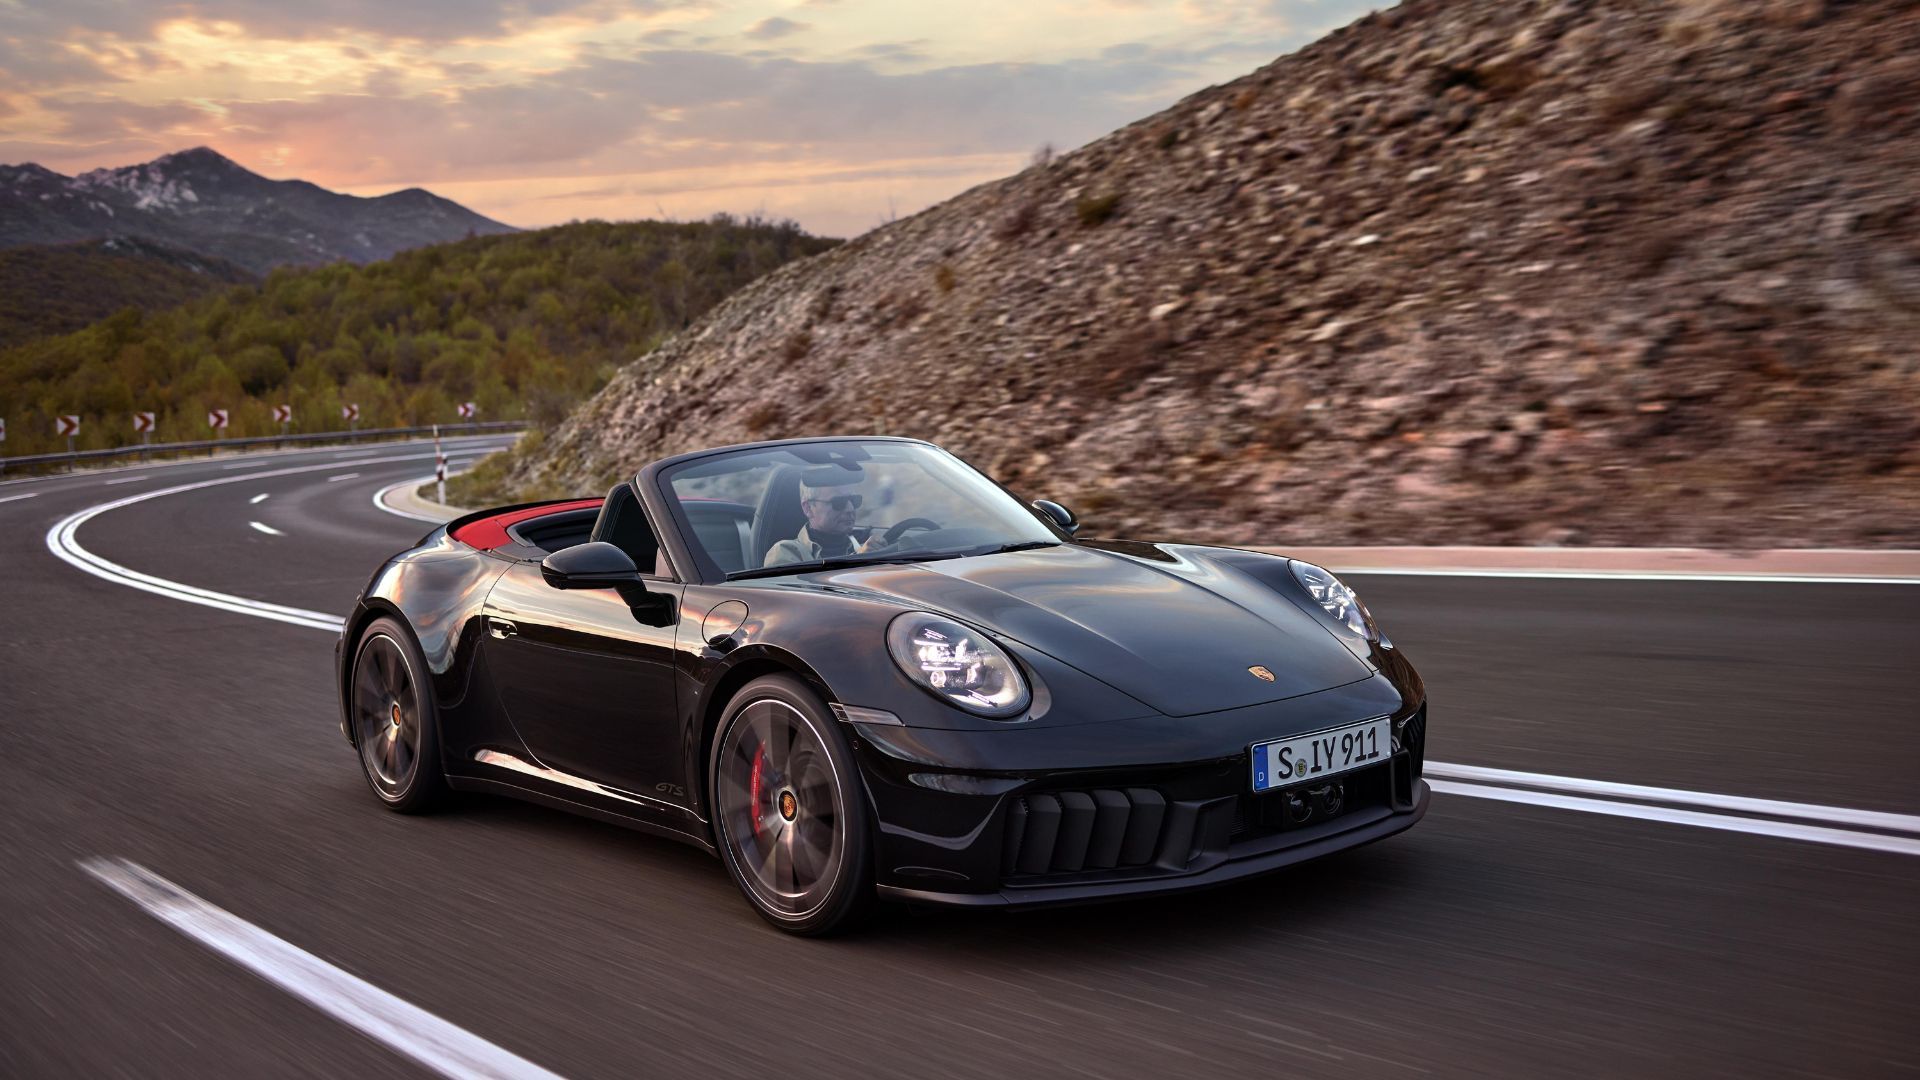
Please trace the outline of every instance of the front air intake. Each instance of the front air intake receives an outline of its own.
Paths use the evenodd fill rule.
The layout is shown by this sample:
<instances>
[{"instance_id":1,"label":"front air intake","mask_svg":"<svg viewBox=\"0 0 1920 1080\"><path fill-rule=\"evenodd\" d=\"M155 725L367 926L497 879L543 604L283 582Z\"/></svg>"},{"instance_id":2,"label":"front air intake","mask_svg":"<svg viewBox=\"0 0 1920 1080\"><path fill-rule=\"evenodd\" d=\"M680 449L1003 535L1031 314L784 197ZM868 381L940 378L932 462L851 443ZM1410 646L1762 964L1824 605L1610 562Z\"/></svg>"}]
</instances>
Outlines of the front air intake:
<instances>
[{"instance_id":1,"label":"front air intake","mask_svg":"<svg viewBox=\"0 0 1920 1080\"><path fill-rule=\"evenodd\" d=\"M1009 875L1039 875L1144 866L1155 860L1167 818L1167 801L1159 791L1143 788L1037 793L1015 798L1007 814L1002 871Z\"/></svg>"}]
</instances>

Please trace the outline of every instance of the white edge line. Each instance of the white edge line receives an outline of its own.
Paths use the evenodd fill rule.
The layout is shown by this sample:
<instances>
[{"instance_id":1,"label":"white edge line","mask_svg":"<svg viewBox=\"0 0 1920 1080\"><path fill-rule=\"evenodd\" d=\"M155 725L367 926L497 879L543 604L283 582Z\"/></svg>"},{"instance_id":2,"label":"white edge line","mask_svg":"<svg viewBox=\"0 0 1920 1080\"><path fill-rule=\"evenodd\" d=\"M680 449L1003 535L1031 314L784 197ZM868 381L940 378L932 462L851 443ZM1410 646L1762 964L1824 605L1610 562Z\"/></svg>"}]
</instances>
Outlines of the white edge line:
<instances>
[{"instance_id":1,"label":"white edge line","mask_svg":"<svg viewBox=\"0 0 1920 1080\"><path fill-rule=\"evenodd\" d=\"M421 477L402 481L385 486L376 491L372 497L373 504L377 509L393 515L411 520L443 524L452 519L437 518L400 509L386 502L386 497L393 492L410 486L417 487L437 478L435 473Z\"/></svg>"},{"instance_id":2,"label":"white edge line","mask_svg":"<svg viewBox=\"0 0 1920 1080\"><path fill-rule=\"evenodd\" d=\"M16 501L33 498L38 496L41 492L29 492L19 494L4 496L0 496L0 503Z\"/></svg>"},{"instance_id":3,"label":"white edge line","mask_svg":"<svg viewBox=\"0 0 1920 1080\"><path fill-rule=\"evenodd\" d=\"M285 534L281 531L258 521L249 521L249 525L256 530L272 536L284 536Z\"/></svg>"},{"instance_id":4,"label":"white edge line","mask_svg":"<svg viewBox=\"0 0 1920 1080\"><path fill-rule=\"evenodd\" d=\"M1920 816L1639 785L1437 762L1426 763L1425 775L1500 785L1516 785L1629 799L1709 807L1731 811L1801 819L1920 834Z\"/></svg>"},{"instance_id":5,"label":"white edge line","mask_svg":"<svg viewBox=\"0 0 1920 1080\"><path fill-rule=\"evenodd\" d=\"M343 619L326 613L258 601L193 586L134 571L96 555L80 545L74 537L79 527L98 515L128 505L181 492L220 485L337 468L330 462L212 479L147 491L90 507L57 522L48 532L45 543L55 556L86 573L114 583L182 601L315 629L337 633L343 626ZM434 455L414 453L367 460L367 464L429 459Z\"/></svg>"},{"instance_id":6,"label":"white edge line","mask_svg":"<svg viewBox=\"0 0 1920 1080\"><path fill-rule=\"evenodd\" d=\"M102 483L106 486L119 485L144 481L152 478L152 473L135 475L106 480Z\"/></svg>"},{"instance_id":7,"label":"white edge line","mask_svg":"<svg viewBox=\"0 0 1920 1080\"><path fill-rule=\"evenodd\" d=\"M343 481L357 478L360 474L356 472L352 472L329 477L326 481L330 483Z\"/></svg>"},{"instance_id":8,"label":"white edge line","mask_svg":"<svg viewBox=\"0 0 1920 1080\"><path fill-rule=\"evenodd\" d=\"M118 858L91 858L80 862L82 870L133 902L151 916L337 1020L430 1069L449 1077L483 1077L510 1080L558 1080L557 1075L331 964L186 891L137 864Z\"/></svg>"},{"instance_id":9,"label":"white edge line","mask_svg":"<svg viewBox=\"0 0 1920 1080\"><path fill-rule=\"evenodd\" d=\"M1538 579L1692 582L1904 585L1920 585L1920 577L1881 577L1832 575L1740 574L1706 574L1618 571L1527 570L1408 568L1337 566L1331 568L1344 575Z\"/></svg>"},{"instance_id":10,"label":"white edge line","mask_svg":"<svg viewBox=\"0 0 1920 1080\"><path fill-rule=\"evenodd\" d=\"M1435 792L1613 816L1633 818L1705 828L1910 855L1920 855L1920 838L1893 836L1810 825L1585 798L1435 779L1427 781Z\"/></svg>"}]
</instances>

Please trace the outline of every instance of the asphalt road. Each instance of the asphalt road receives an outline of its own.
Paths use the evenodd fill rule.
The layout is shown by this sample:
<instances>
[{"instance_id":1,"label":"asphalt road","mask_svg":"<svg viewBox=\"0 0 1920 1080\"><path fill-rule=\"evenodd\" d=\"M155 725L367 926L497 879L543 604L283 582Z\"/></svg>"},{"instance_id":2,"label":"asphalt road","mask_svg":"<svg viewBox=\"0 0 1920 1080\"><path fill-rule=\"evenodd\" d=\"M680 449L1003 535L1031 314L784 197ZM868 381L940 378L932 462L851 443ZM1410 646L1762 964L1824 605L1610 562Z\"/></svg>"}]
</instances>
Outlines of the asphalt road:
<instances>
[{"instance_id":1,"label":"asphalt road","mask_svg":"<svg viewBox=\"0 0 1920 1080\"><path fill-rule=\"evenodd\" d=\"M796 941L762 925L711 858L679 845L510 801L472 798L457 813L407 820L375 805L336 726L329 633L181 602L86 576L49 553L46 532L68 514L148 489L248 476L108 510L78 529L81 544L133 570L254 599L340 614L379 559L430 528L374 509L373 490L432 469L422 447L330 450L0 484L0 905L0 1076L427 1076L426 1070L159 922L78 868L87 857L124 856L309 953L540 1066L574 1077L1115 1076L1895 1076L1920 1074L1920 856L1441 793L1423 824L1399 838L1273 877L1190 897L1021 915L891 911L860 937ZM1447 762L1920 815L1920 713L1910 675L1920 664L1920 586L1377 578L1354 581L1428 679L1433 757Z\"/></svg>"}]
</instances>

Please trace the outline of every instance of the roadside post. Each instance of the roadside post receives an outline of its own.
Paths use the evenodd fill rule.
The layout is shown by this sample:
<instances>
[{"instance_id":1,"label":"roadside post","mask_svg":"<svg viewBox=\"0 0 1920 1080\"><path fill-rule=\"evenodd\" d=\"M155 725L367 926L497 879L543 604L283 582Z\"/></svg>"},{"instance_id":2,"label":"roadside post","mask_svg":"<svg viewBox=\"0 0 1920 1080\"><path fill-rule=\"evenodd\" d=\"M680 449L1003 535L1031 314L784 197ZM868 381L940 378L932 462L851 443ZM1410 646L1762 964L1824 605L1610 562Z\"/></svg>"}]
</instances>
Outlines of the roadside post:
<instances>
[{"instance_id":1,"label":"roadside post","mask_svg":"<svg viewBox=\"0 0 1920 1080\"><path fill-rule=\"evenodd\" d=\"M281 433L283 437L289 434L292 411L290 404L281 404L273 407L273 419L281 425Z\"/></svg>"},{"instance_id":2,"label":"roadside post","mask_svg":"<svg viewBox=\"0 0 1920 1080\"><path fill-rule=\"evenodd\" d=\"M447 469L447 460L441 448L439 427L436 423L433 427L433 432L435 447L437 496L440 504L444 506L446 502L445 484Z\"/></svg>"},{"instance_id":3,"label":"roadside post","mask_svg":"<svg viewBox=\"0 0 1920 1080\"><path fill-rule=\"evenodd\" d=\"M357 421L361 410L357 403L351 403L343 406L341 412L342 418L348 421L350 426L350 433L357 432Z\"/></svg>"},{"instance_id":4,"label":"roadside post","mask_svg":"<svg viewBox=\"0 0 1920 1080\"><path fill-rule=\"evenodd\" d=\"M477 405L469 400L458 407L458 415L469 422L469 427L477 427Z\"/></svg>"},{"instance_id":5,"label":"roadside post","mask_svg":"<svg viewBox=\"0 0 1920 1080\"><path fill-rule=\"evenodd\" d=\"M0 417L0 443L4 443L6 436L5 420L4 417ZM4 458L0 458L0 474L4 474L5 462Z\"/></svg>"},{"instance_id":6,"label":"roadside post","mask_svg":"<svg viewBox=\"0 0 1920 1080\"><path fill-rule=\"evenodd\" d=\"M151 435L156 423L156 413L149 411L141 411L133 414L135 432L142 435L142 445L141 460L146 460L150 454L144 448L151 445Z\"/></svg>"},{"instance_id":7,"label":"roadside post","mask_svg":"<svg viewBox=\"0 0 1920 1080\"><path fill-rule=\"evenodd\" d=\"M213 409L207 415L209 425L214 431L214 438L216 442L222 437L223 430L228 426L229 414L227 409ZM214 456L217 452L217 445L210 449L209 456Z\"/></svg>"}]
</instances>

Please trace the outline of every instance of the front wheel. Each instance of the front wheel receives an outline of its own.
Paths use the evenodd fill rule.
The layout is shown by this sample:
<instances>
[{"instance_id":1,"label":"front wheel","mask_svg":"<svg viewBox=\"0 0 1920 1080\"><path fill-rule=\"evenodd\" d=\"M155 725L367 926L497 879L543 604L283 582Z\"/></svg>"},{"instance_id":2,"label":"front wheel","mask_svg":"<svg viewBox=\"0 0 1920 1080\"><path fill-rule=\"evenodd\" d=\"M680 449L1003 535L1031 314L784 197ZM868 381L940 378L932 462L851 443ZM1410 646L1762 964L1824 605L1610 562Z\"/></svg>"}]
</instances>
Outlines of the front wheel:
<instances>
[{"instance_id":1,"label":"front wheel","mask_svg":"<svg viewBox=\"0 0 1920 1080\"><path fill-rule=\"evenodd\" d=\"M850 928L869 913L874 900L869 814L862 785L845 739L815 694L794 677L773 674L750 682L734 696L722 718L710 760L716 839L731 875L753 907L774 926L797 935L823 935Z\"/></svg>"},{"instance_id":2,"label":"front wheel","mask_svg":"<svg viewBox=\"0 0 1920 1080\"><path fill-rule=\"evenodd\" d=\"M440 759L436 707L426 666L410 633L393 618L383 617L369 624L356 645L349 687L355 741L365 777L377 797L388 807L403 814L429 811L444 799L446 785Z\"/></svg>"}]
</instances>

